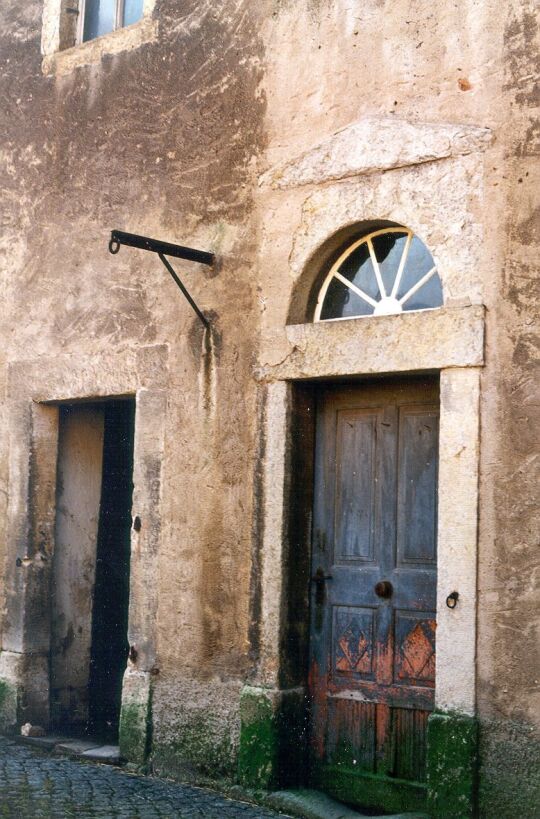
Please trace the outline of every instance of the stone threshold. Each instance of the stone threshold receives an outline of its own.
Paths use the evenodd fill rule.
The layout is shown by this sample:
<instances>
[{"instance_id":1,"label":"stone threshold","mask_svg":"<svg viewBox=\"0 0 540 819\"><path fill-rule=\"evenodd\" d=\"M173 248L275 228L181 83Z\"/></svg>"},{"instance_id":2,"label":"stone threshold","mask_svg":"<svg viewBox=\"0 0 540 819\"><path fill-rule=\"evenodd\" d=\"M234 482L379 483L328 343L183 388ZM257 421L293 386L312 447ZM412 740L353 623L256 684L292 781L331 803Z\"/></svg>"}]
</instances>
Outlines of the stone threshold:
<instances>
[{"instance_id":1,"label":"stone threshold","mask_svg":"<svg viewBox=\"0 0 540 819\"><path fill-rule=\"evenodd\" d=\"M19 736L12 737L17 743L30 746L47 752L105 764L119 765L121 760L119 746L107 744L89 739L81 739L60 735L48 735L41 737Z\"/></svg>"},{"instance_id":2,"label":"stone threshold","mask_svg":"<svg viewBox=\"0 0 540 819\"><path fill-rule=\"evenodd\" d=\"M273 808L290 813L302 819L357 819L368 816L372 819L430 819L426 814L414 813L410 812L380 816L369 815L352 809L321 792L309 789L275 791L265 799L265 804Z\"/></svg>"}]
</instances>

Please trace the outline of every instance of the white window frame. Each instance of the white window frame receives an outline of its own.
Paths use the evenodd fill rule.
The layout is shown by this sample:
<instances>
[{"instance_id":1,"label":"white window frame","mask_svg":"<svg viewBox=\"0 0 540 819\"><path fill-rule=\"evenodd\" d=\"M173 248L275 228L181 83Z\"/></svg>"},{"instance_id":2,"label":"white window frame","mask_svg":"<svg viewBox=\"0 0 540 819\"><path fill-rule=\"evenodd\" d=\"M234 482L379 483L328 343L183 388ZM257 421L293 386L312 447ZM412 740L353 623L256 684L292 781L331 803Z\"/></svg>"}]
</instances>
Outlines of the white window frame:
<instances>
[{"instance_id":1,"label":"white window frame","mask_svg":"<svg viewBox=\"0 0 540 819\"><path fill-rule=\"evenodd\" d=\"M105 54L118 54L158 40L158 20L154 15L156 0L143 0L143 9L141 19L127 26L118 25L123 16L124 0L121 7L117 6L117 26L114 30L93 39L82 41L85 12L85 0L43 0L43 16L41 49L43 57L42 69L45 74L66 75L78 67L90 64L98 64ZM76 7L78 18L72 27L66 24L66 18L73 15L72 7Z\"/></svg>"},{"instance_id":2,"label":"white window frame","mask_svg":"<svg viewBox=\"0 0 540 819\"><path fill-rule=\"evenodd\" d=\"M417 312L421 310L428 310L439 309L443 304L425 308L415 308L411 310L403 305L425 284L433 277L437 276L442 286L436 263L424 274L398 299L398 291L407 263L410 246L415 236L412 230L403 226L380 228L367 234L348 245L331 267L320 289L314 316L314 321L341 321L353 318L352 316L335 317L328 319L320 319L329 285L336 278L366 303L375 309L373 314L353 316L354 318L367 318L372 316L400 314L402 312ZM406 242L390 293L386 293L381 273L372 242L373 238L392 233L398 233L407 235ZM342 264L361 244L367 244L379 292L379 299L374 298L360 289L339 272ZM431 255L427 247L426 251Z\"/></svg>"}]
</instances>

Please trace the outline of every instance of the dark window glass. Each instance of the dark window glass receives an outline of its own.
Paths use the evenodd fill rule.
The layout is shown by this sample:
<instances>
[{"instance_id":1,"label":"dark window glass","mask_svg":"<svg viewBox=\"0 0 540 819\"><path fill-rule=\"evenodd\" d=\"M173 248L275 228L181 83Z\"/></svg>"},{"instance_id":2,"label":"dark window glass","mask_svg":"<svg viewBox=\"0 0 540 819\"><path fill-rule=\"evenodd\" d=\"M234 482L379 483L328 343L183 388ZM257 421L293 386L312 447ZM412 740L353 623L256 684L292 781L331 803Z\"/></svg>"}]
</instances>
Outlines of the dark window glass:
<instances>
[{"instance_id":1,"label":"dark window glass","mask_svg":"<svg viewBox=\"0 0 540 819\"><path fill-rule=\"evenodd\" d=\"M339 273L363 291L369 296L376 299L378 295L378 290L377 283L368 247L366 243L362 243L343 261L339 268Z\"/></svg>"},{"instance_id":2,"label":"dark window glass","mask_svg":"<svg viewBox=\"0 0 540 819\"><path fill-rule=\"evenodd\" d=\"M381 273L382 278L387 294L391 293L394 283L395 278L405 246L407 237L407 233L389 233L373 237L372 242Z\"/></svg>"},{"instance_id":3,"label":"dark window glass","mask_svg":"<svg viewBox=\"0 0 540 819\"><path fill-rule=\"evenodd\" d=\"M368 315L372 313L372 309L349 288L338 280L334 278L330 283L326 295L321 315L321 320L339 317L345 318L360 315Z\"/></svg>"}]
</instances>

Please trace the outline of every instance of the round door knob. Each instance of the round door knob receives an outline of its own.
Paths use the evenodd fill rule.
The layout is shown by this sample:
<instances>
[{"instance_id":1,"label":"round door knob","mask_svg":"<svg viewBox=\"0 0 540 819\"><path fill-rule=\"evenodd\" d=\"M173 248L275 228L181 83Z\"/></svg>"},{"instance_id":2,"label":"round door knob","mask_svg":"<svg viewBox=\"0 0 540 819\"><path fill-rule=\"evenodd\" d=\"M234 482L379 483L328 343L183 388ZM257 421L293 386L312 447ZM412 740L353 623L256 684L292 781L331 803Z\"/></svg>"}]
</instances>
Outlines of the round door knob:
<instances>
[{"instance_id":1,"label":"round door knob","mask_svg":"<svg viewBox=\"0 0 540 819\"><path fill-rule=\"evenodd\" d=\"M393 587L390 581L384 580L377 583L374 588L375 593L380 597L385 599L390 598L393 592Z\"/></svg>"}]
</instances>

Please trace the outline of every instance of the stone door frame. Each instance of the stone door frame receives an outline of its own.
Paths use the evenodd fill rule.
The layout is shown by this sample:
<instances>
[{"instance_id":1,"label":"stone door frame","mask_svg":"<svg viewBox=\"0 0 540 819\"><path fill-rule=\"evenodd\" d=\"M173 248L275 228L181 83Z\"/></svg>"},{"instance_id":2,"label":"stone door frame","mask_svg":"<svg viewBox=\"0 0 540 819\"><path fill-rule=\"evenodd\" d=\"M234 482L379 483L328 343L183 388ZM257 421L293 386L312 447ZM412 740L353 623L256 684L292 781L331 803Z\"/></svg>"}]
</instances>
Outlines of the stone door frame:
<instances>
[{"instance_id":1,"label":"stone door frame","mask_svg":"<svg viewBox=\"0 0 540 819\"><path fill-rule=\"evenodd\" d=\"M258 374L266 405L264 425L265 454L262 478L261 612L260 657L257 679L244 689L242 715L244 738L254 733L253 725L262 715L273 724L276 741L266 768L268 783L277 780L280 710L287 700L303 701L304 689L282 690L281 679L283 620L283 599L287 586L286 573L290 508L291 433L294 408L294 384L324 379L440 373L440 409L438 539L436 708L428 734L428 786L431 808L436 816L445 765L437 765L437 749L457 731L465 756L463 816L472 811L475 743L476 678L477 535L480 410L480 375L484 360L484 307L477 305L441 309L383 317L374 317L286 326L279 335L274 331L259 359L272 362L273 350L279 349L279 361L261 367ZM452 610L445 604L449 593L459 592L458 605ZM254 780L247 765L243 780ZM447 735L437 743L440 732Z\"/></svg>"},{"instance_id":2,"label":"stone door frame","mask_svg":"<svg viewBox=\"0 0 540 819\"><path fill-rule=\"evenodd\" d=\"M157 559L161 529L161 472L164 447L167 394L167 347L161 345L105 354L60 356L10 364L7 394L10 423L9 501L7 526L6 607L0 664L0 728L10 732L26 721L48 727L49 716L50 580L55 534L59 409L61 403L131 397L136 399L132 514L140 519L131 534L130 590L128 640L134 651L124 676L120 725L122 753L128 758L142 761L148 752L152 671L156 660Z\"/></svg>"}]
</instances>

